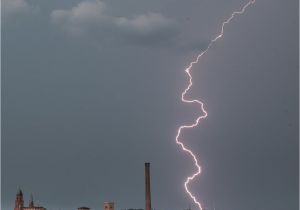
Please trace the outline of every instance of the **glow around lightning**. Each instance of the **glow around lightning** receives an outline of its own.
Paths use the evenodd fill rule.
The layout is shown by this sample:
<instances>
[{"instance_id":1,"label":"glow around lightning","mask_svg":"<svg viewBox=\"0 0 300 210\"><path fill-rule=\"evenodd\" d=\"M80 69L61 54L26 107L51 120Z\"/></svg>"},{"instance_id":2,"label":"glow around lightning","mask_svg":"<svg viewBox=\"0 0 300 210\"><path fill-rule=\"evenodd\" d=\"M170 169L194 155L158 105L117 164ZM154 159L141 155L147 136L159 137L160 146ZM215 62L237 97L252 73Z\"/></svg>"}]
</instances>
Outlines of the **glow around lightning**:
<instances>
[{"instance_id":1,"label":"glow around lightning","mask_svg":"<svg viewBox=\"0 0 300 210\"><path fill-rule=\"evenodd\" d=\"M194 195L189 189L188 186L190 182L191 181L197 176L201 173L201 168L198 160L194 153L185 146L180 139L182 130L187 128L191 128L195 127L199 124L200 120L205 119L208 115L208 114L204 107L204 103L199 100L193 99L194 100L186 99L185 96L193 85L192 80L191 70L194 64L197 64L202 56L206 54L212 45L218 40L223 37L224 31L225 26L237 15L243 14L247 8L249 6L255 3L256 0L251 0L241 8L241 10L233 12L229 18L222 23L221 30L219 34L213 39L211 40L206 49L199 54L198 55L195 60L191 62L185 70L186 75L187 73L188 79L188 85L184 91L182 92L181 97L182 102L189 103L195 103L199 105L202 115L198 116L194 122L193 124L187 125L183 125L179 127L177 132L176 139L176 143L181 146L182 150L187 153L193 158L195 166L198 170L192 175L187 178L184 184L185 189L188 194L199 208L201 210L203 210L201 204Z\"/></svg>"}]
</instances>

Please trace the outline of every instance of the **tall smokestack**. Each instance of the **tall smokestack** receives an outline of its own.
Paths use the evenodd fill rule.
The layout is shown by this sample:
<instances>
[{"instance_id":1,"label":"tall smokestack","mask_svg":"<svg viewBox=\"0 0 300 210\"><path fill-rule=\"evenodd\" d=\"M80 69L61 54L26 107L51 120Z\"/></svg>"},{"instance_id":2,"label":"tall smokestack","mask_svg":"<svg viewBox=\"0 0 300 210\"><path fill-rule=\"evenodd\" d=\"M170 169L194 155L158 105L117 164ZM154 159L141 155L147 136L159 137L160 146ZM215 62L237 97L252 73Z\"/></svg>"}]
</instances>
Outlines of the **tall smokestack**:
<instances>
[{"instance_id":1,"label":"tall smokestack","mask_svg":"<svg viewBox=\"0 0 300 210\"><path fill-rule=\"evenodd\" d=\"M150 180L150 163L145 163L145 210L151 210L151 197Z\"/></svg>"}]
</instances>

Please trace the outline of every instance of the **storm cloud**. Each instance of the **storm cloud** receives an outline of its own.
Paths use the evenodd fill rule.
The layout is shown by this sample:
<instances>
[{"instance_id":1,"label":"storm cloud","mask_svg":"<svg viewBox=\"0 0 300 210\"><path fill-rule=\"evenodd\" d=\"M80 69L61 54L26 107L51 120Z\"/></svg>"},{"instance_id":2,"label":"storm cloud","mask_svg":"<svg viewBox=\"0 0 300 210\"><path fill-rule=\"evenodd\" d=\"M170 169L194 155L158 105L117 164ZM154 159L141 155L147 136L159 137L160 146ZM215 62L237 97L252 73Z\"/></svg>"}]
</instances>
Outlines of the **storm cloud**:
<instances>
[{"instance_id":1,"label":"storm cloud","mask_svg":"<svg viewBox=\"0 0 300 210\"><path fill-rule=\"evenodd\" d=\"M158 13L150 12L143 14L133 15L132 17L116 16L109 14L107 6L104 2L97 0L85 0L70 9L64 10L54 10L51 14L51 22L70 35L83 38L92 37L100 42L105 42L109 40L114 41L118 40L121 42L126 42L142 44L163 44L168 42L176 36L177 29L175 20L166 17Z\"/></svg>"},{"instance_id":2,"label":"storm cloud","mask_svg":"<svg viewBox=\"0 0 300 210\"><path fill-rule=\"evenodd\" d=\"M184 69L220 30L221 23L249 0L187 0L183 1L159 0L4 0L2 4L2 14L6 13L2 27L2 66L1 83L2 87L1 186L1 210L12 210L15 205L15 197L18 186L23 190L26 207L32 191L35 203L52 210L73 210L80 206L87 206L94 210L101 210L104 201L115 201L115 210L144 208L144 161L151 162L152 207L159 210L199 209L184 191L184 180L195 171L193 160L176 145L175 138L178 126L194 122L200 108L182 102L180 97L189 82ZM209 115L197 128L185 130L181 139L196 154L203 169L201 175L191 183L190 189L208 210L267 210L298 209L299 193L299 94L298 11L299 1L259 0L242 15L238 15L224 30L224 37L214 44L192 71L193 84L187 98L202 100ZM36 14L34 8L41 8Z\"/></svg>"}]
</instances>

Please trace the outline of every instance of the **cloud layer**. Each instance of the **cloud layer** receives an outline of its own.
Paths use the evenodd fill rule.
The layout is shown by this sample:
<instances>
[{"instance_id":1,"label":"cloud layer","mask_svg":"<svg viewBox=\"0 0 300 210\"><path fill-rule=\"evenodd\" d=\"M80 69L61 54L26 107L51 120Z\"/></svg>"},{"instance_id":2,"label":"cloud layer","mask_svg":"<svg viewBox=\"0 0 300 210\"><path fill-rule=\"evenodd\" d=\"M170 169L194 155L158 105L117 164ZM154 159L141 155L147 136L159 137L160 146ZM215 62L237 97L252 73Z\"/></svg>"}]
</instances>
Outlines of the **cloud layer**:
<instances>
[{"instance_id":1,"label":"cloud layer","mask_svg":"<svg viewBox=\"0 0 300 210\"><path fill-rule=\"evenodd\" d=\"M107 6L104 2L97 0L85 0L69 10L56 10L51 13L51 21L56 25L69 34L75 36L80 36L87 35L94 38L105 40L105 41L110 40L116 41L116 40L128 42L136 42L144 44L153 44L157 43L161 44L169 42L176 35L176 25L175 21L160 14L156 13L149 13L130 17L115 16L108 14Z\"/></svg>"},{"instance_id":2,"label":"cloud layer","mask_svg":"<svg viewBox=\"0 0 300 210\"><path fill-rule=\"evenodd\" d=\"M4 17L16 15L21 14L30 13L28 12L33 12L37 11L37 8L30 5L29 4L26 0L2 0L2 9L3 15Z\"/></svg>"}]
</instances>

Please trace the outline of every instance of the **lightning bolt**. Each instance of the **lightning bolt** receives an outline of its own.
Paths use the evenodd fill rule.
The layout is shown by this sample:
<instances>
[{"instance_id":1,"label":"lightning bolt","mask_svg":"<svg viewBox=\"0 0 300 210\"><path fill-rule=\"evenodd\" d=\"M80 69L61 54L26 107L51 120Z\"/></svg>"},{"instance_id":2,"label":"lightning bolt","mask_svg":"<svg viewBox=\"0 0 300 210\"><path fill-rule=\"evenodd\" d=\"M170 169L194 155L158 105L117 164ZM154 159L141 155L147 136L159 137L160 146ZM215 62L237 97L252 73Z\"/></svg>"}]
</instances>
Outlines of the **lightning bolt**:
<instances>
[{"instance_id":1,"label":"lightning bolt","mask_svg":"<svg viewBox=\"0 0 300 210\"><path fill-rule=\"evenodd\" d=\"M224 31L225 26L237 15L240 15L244 13L247 8L248 7L256 2L256 0L251 0L246 4L238 11L233 12L229 18L222 23L221 31L220 32L215 38L211 40L206 49L199 54L198 55L195 60L191 62L185 70L185 72L187 75L189 79L188 80L188 85L184 91L182 92L181 97L182 102L187 103L195 103L199 105L200 109L203 114L198 117L193 124L187 125L183 125L178 128L176 138L176 143L181 146L182 150L187 153L193 158L195 166L198 170L192 175L187 178L184 184L185 189L188 194L194 202L199 208L201 210L203 210L201 204L189 189L188 186L191 181L197 176L201 173L201 168L198 162L198 160L194 153L185 146L179 139L181 135L181 131L184 129L197 127L200 121L200 120L205 119L208 115L208 114L204 107L204 103L199 100L194 99L192 100L186 99L185 96L193 85L192 80L191 70L194 64L197 64L202 56L206 54L213 44L218 40L223 37Z\"/></svg>"}]
</instances>

